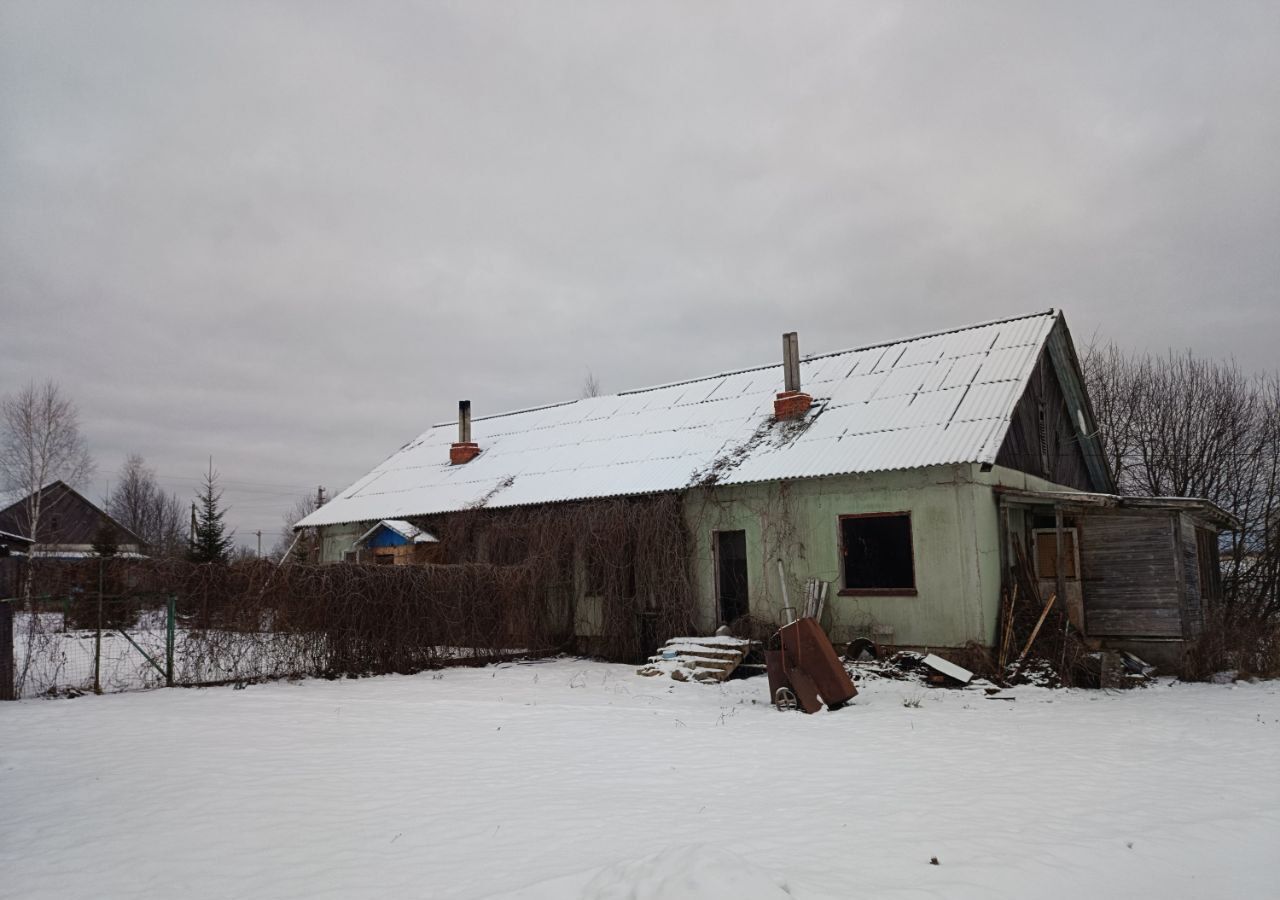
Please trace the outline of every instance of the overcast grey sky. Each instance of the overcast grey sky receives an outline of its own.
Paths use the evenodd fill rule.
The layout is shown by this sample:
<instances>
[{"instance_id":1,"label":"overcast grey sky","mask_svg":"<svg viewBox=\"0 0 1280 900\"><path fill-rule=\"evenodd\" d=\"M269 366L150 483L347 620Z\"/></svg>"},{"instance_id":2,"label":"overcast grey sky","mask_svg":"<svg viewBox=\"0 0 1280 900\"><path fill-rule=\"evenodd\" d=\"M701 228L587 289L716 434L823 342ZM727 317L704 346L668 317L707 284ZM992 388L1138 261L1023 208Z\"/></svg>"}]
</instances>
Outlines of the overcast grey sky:
<instances>
[{"instance_id":1,"label":"overcast grey sky","mask_svg":"<svg viewBox=\"0 0 1280 900\"><path fill-rule=\"evenodd\" d=\"M141 452L186 497L213 454L239 531L275 531L294 494L323 483L336 492L469 397L478 415L576 396L588 368L612 391L770 361L779 355L779 333L797 328L803 353L819 352L1058 305L1081 343L1095 333L1137 349L1189 348L1256 368L1274 367L1280 308L1280 2L1122 3L515 3L17 2L0 0L0 394L30 379L55 378L78 402L99 469L95 498L129 451Z\"/></svg>"}]
</instances>

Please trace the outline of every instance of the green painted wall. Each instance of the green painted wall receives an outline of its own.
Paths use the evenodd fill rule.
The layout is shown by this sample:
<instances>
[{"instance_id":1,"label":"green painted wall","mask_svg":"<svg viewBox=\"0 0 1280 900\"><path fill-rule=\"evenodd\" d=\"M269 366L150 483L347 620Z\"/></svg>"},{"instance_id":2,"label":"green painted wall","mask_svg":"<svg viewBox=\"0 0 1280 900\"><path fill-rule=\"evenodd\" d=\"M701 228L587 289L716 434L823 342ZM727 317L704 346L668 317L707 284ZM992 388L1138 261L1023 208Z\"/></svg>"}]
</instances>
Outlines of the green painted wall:
<instances>
[{"instance_id":1,"label":"green painted wall","mask_svg":"<svg viewBox=\"0 0 1280 900\"><path fill-rule=\"evenodd\" d=\"M343 561L345 553L353 549L354 542L370 527L370 523L327 526L321 529L322 542L321 547L321 562L327 563Z\"/></svg>"},{"instance_id":2,"label":"green painted wall","mask_svg":"<svg viewBox=\"0 0 1280 900\"><path fill-rule=\"evenodd\" d=\"M691 490L685 497L685 514L693 540L699 626L709 634L718 624L713 532L740 529L746 531L750 612L770 622L781 621L783 604L776 561L782 557L792 605L802 607L805 580L815 576L831 583L822 623L836 643L871 634L873 625L892 627L892 644L931 647L959 647L970 641L994 644L1000 605L1000 559L998 507L991 487L1001 485L1033 489L1064 489L1044 480L998 466L987 472L968 464L915 470ZM840 596L839 516L900 511L911 513L917 596ZM336 563L368 527L367 523L322 528L322 561ZM598 603L579 597L576 632L587 636L599 631ZM582 584L582 559L574 562Z\"/></svg>"},{"instance_id":3,"label":"green painted wall","mask_svg":"<svg viewBox=\"0 0 1280 900\"><path fill-rule=\"evenodd\" d=\"M813 576L832 583L822 623L837 643L871 632L873 625L891 626L893 643L937 647L959 646L972 639L989 644L994 638L999 605L999 553L996 509L989 485L974 483L973 466L964 465L789 482L713 488L690 492L686 502L687 519L695 542L700 624L709 630L717 624L713 533L718 530L745 530L747 539L749 591L752 614L771 621L780 620L783 605L776 559L783 559L792 606L802 606L805 580ZM911 513L917 596L838 596L842 576L839 549L840 515L902 511Z\"/></svg>"}]
</instances>

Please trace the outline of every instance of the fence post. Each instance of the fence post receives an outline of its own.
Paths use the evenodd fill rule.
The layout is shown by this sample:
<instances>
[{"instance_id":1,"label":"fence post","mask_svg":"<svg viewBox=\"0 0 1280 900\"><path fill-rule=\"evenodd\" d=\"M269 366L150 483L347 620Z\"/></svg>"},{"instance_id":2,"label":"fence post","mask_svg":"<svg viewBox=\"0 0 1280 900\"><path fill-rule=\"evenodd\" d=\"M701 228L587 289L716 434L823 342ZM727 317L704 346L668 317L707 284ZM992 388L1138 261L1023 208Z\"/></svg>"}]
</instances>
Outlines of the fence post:
<instances>
[{"instance_id":1,"label":"fence post","mask_svg":"<svg viewBox=\"0 0 1280 900\"><path fill-rule=\"evenodd\" d=\"M102 693L100 681L100 670L103 612L103 581L102 562L99 566L99 581L97 603L94 661L94 682L93 687L94 693L98 695Z\"/></svg>"},{"instance_id":2,"label":"fence post","mask_svg":"<svg viewBox=\"0 0 1280 900\"><path fill-rule=\"evenodd\" d=\"M174 687L174 660L176 617L176 595L170 595L168 599L167 612L166 657L166 686Z\"/></svg>"},{"instance_id":3,"label":"fence post","mask_svg":"<svg viewBox=\"0 0 1280 900\"><path fill-rule=\"evenodd\" d=\"M0 599L0 701L17 700L14 684L15 668L13 632L13 604Z\"/></svg>"}]
</instances>

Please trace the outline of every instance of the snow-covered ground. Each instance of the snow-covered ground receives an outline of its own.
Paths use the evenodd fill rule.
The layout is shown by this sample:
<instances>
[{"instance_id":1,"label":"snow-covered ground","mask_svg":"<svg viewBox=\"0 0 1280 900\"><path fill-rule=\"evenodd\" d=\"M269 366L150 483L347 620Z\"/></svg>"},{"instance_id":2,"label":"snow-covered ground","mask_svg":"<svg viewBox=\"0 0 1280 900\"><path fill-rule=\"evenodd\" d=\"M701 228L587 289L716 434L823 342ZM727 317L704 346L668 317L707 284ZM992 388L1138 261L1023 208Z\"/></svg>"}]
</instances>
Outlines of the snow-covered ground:
<instances>
[{"instance_id":1,"label":"snow-covered ground","mask_svg":"<svg viewBox=\"0 0 1280 900\"><path fill-rule=\"evenodd\" d=\"M0 704L0 896L7 898L155 897L210 898L739 898L1260 898L1277 896L1280 876L1280 684L1216 686L1169 683L1120 694L1016 688L1013 701L986 699L981 690L952 691L890 681L870 682L850 708L809 717L770 709L763 678L709 686L638 677L630 667L563 660L396 677L173 690Z\"/></svg>"}]
</instances>

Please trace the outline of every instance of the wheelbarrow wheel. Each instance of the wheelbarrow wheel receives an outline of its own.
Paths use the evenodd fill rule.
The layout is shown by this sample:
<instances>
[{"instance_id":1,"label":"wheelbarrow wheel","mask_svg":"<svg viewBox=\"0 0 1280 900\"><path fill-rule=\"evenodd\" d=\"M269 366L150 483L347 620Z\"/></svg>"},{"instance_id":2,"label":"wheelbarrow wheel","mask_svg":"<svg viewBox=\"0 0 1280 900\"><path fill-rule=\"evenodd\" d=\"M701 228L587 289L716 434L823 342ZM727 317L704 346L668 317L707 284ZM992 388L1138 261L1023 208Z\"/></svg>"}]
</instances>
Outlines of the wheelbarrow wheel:
<instances>
[{"instance_id":1,"label":"wheelbarrow wheel","mask_svg":"<svg viewBox=\"0 0 1280 900\"><path fill-rule=\"evenodd\" d=\"M774 704L777 709L781 711L794 710L798 708L797 698L791 689L786 687L779 687L775 693L774 698Z\"/></svg>"}]
</instances>

